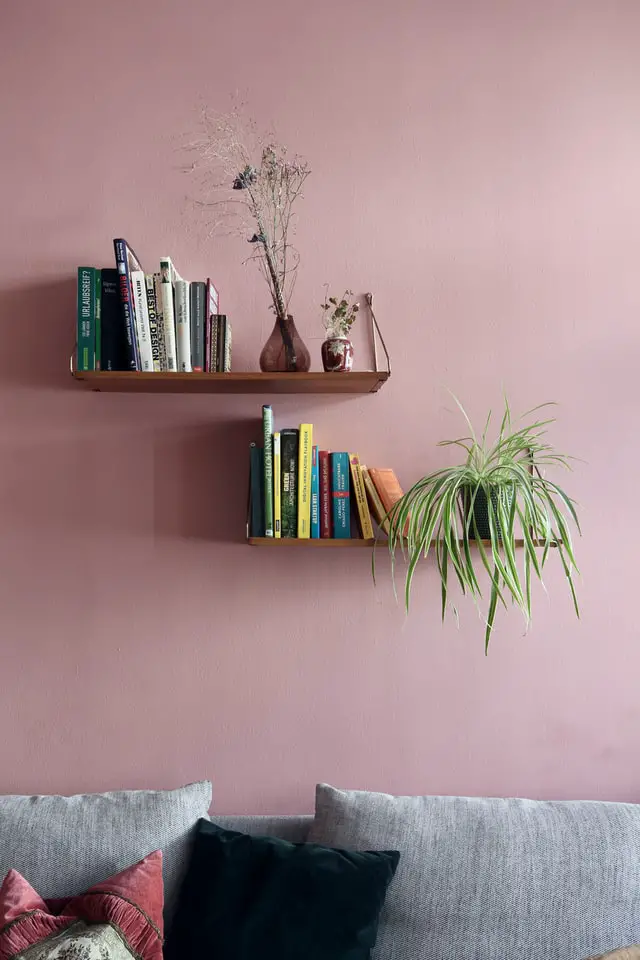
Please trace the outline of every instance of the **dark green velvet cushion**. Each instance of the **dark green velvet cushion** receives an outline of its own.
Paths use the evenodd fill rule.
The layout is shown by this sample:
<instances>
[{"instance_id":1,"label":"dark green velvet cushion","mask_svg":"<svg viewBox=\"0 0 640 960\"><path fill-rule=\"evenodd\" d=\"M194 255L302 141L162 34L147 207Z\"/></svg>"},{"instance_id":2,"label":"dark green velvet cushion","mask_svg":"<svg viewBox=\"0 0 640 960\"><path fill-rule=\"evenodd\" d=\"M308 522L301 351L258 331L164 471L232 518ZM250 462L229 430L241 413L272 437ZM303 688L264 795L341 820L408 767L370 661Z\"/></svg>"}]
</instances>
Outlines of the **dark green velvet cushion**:
<instances>
[{"instance_id":1,"label":"dark green velvet cushion","mask_svg":"<svg viewBox=\"0 0 640 960\"><path fill-rule=\"evenodd\" d=\"M315 844L293 843L271 837L256 837L220 828L208 821L200 819L190 861L165 952L166 960L368 960L375 941L379 914L399 860L398 852L351 852L323 847Z\"/></svg>"}]
</instances>

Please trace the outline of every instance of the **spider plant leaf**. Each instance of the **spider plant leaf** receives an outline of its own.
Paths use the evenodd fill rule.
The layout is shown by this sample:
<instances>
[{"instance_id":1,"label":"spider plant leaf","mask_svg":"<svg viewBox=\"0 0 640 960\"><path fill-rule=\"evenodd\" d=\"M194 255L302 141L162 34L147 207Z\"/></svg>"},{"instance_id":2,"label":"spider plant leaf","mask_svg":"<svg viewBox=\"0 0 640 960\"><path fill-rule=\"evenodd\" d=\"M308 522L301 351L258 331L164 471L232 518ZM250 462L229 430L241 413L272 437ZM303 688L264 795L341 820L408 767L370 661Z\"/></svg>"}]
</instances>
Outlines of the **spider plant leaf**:
<instances>
[{"instance_id":1,"label":"spider plant leaf","mask_svg":"<svg viewBox=\"0 0 640 960\"><path fill-rule=\"evenodd\" d=\"M485 641L485 656L488 655L488 650L494 623L499 592L497 576L497 570L494 568L492 580L492 586L486 624Z\"/></svg>"}]
</instances>

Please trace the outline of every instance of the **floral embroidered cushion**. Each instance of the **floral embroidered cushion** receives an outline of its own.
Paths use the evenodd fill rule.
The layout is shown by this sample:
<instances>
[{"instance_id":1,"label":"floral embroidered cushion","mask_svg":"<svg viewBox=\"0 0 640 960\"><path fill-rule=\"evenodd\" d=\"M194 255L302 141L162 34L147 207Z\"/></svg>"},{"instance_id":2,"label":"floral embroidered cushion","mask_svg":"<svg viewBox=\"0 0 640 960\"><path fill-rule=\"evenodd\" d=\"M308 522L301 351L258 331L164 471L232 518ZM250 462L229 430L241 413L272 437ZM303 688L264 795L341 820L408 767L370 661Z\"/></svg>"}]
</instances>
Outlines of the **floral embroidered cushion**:
<instances>
[{"instance_id":1,"label":"floral embroidered cushion","mask_svg":"<svg viewBox=\"0 0 640 960\"><path fill-rule=\"evenodd\" d=\"M162 960L163 908L162 852L155 851L138 863L78 896L61 900L44 900L15 869L8 872L0 888L0 960L135 960Z\"/></svg>"}]
</instances>

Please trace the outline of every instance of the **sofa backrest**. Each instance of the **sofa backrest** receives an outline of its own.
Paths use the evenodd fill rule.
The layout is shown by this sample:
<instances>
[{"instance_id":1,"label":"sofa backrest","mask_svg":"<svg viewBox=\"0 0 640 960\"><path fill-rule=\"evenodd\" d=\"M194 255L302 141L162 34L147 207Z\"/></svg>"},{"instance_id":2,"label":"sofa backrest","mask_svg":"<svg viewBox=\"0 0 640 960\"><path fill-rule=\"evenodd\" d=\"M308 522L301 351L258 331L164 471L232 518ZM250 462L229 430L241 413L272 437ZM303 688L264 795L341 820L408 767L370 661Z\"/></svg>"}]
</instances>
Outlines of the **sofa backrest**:
<instances>
[{"instance_id":1,"label":"sofa backrest","mask_svg":"<svg viewBox=\"0 0 640 960\"><path fill-rule=\"evenodd\" d=\"M292 842L305 842L311 825L314 816L219 816L214 813L211 817L212 821L226 829L238 831L256 836L274 836Z\"/></svg>"}]
</instances>

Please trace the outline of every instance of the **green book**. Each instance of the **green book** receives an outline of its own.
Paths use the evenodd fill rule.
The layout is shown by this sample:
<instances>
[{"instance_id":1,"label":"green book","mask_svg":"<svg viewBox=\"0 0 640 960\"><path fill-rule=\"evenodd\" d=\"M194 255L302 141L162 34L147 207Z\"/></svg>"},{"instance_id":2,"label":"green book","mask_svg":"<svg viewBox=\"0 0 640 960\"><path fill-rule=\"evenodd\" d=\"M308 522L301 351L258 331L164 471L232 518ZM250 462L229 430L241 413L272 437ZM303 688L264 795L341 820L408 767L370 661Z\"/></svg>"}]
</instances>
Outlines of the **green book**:
<instances>
[{"instance_id":1,"label":"green book","mask_svg":"<svg viewBox=\"0 0 640 960\"><path fill-rule=\"evenodd\" d=\"M265 537L274 537L274 516L273 463L273 413L271 405L264 405L262 409L263 417L264 452L264 487L265 509L264 513L265 529Z\"/></svg>"},{"instance_id":2,"label":"green book","mask_svg":"<svg viewBox=\"0 0 640 960\"><path fill-rule=\"evenodd\" d=\"M102 299L101 282L102 278L100 269L95 269L95 295L96 299L95 316L95 347L94 354L95 370L102 370L101 351L101 341L102 337L101 328L101 316L102 310L101 305Z\"/></svg>"},{"instance_id":3,"label":"green book","mask_svg":"<svg viewBox=\"0 0 640 960\"><path fill-rule=\"evenodd\" d=\"M281 434L281 537L297 537L298 529L298 467L299 445L299 431L295 429L283 429Z\"/></svg>"},{"instance_id":4,"label":"green book","mask_svg":"<svg viewBox=\"0 0 640 960\"><path fill-rule=\"evenodd\" d=\"M77 301L77 370L82 371L91 371L95 369L96 334L96 296L97 288L96 275L98 271L92 267L78 267Z\"/></svg>"}]
</instances>

